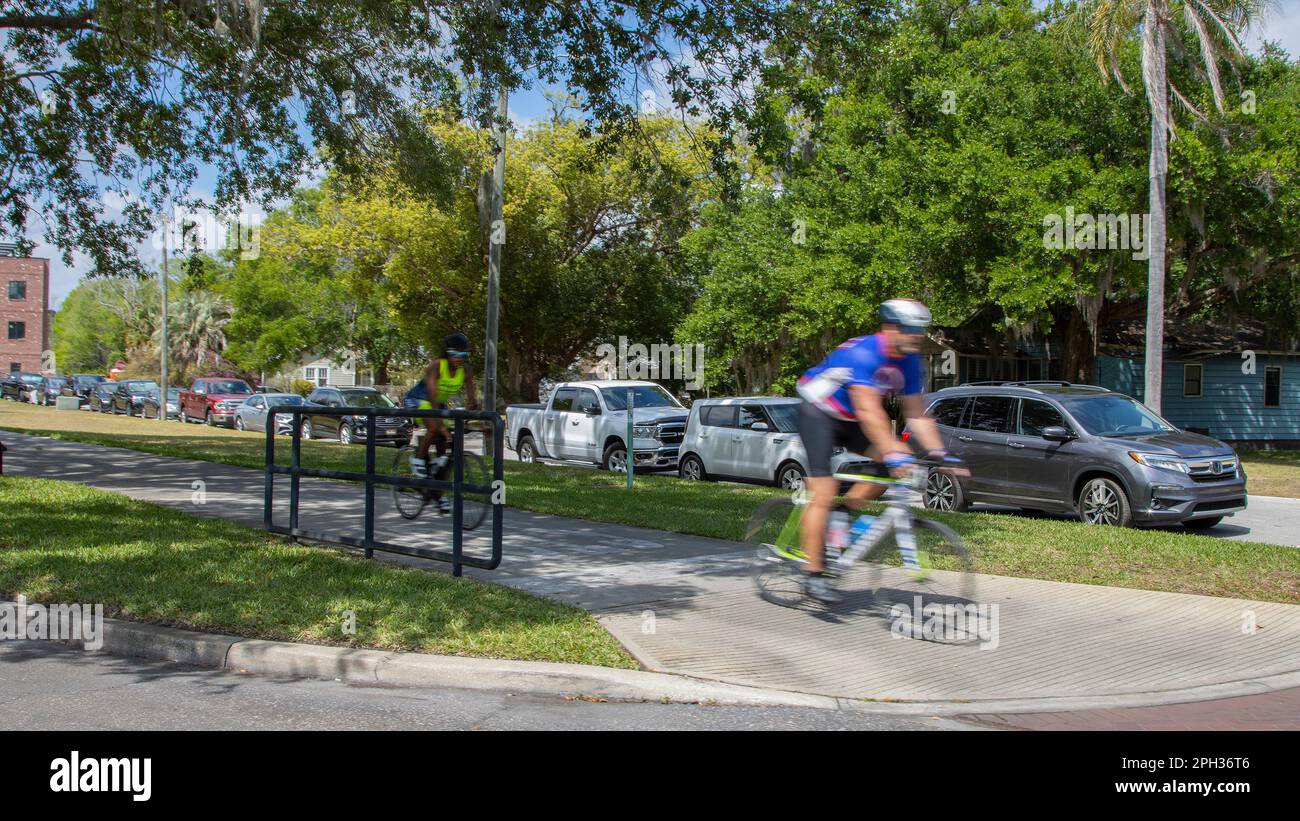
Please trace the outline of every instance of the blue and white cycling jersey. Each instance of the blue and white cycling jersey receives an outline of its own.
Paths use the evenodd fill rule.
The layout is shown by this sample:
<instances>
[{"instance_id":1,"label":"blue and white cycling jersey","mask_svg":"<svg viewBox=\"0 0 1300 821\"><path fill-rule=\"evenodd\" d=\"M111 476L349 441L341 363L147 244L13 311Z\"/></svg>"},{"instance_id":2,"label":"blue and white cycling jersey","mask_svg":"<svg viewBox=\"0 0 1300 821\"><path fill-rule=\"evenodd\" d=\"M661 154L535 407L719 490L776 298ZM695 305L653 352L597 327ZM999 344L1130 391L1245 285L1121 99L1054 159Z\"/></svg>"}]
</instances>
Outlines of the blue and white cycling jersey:
<instances>
[{"instance_id":1,"label":"blue and white cycling jersey","mask_svg":"<svg viewBox=\"0 0 1300 821\"><path fill-rule=\"evenodd\" d=\"M843 343L819 364L809 369L799 380L797 387L799 395L834 418L851 421L855 419L848 388L855 385L867 386L885 396L896 393L908 395L921 393L922 387L922 362L919 354L912 353L895 360L887 356L885 338L880 334L853 338Z\"/></svg>"}]
</instances>

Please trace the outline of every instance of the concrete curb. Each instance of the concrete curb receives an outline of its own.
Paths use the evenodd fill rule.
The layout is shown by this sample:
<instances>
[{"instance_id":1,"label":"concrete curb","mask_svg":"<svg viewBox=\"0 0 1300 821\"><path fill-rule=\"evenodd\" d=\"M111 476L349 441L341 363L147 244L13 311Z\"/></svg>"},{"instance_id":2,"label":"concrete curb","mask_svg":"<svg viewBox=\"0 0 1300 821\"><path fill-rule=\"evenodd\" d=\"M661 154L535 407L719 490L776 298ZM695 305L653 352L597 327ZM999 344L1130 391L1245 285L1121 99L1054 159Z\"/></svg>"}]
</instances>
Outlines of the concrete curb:
<instances>
[{"instance_id":1,"label":"concrete curb","mask_svg":"<svg viewBox=\"0 0 1300 821\"><path fill-rule=\"evenodd\" d=\"M1165 705L1234 697L1300 687L1300 671L1185 689L1096 696L917 702L856 700L811 693L761 688L731 681L707 679L668 671L639 671L583 665L408 653L251 639L106 618L98 652L283 679L336 680L358 685L493 690L557 697L602 699L614 701L694 703L739 706L798 707L899 715L970 716L986 713L1054 712ZM84 642L72 641L72 645L84 648Z\"/></svg>"},{"instance_id":2,"label":"concrete curb","mask_svg":"<svg viewBox=\"0 0 1300 821\"><path fill-rule=\"evenodd\" d=\"M728 705L812 707L835 710L836 699L801 693L774 691L671 674L582 665L391 652L378 650L259 640L105 618L98 652L285 679L323 679L370 686L449 688L519 692L545 696L604 699L614 701L660 701ZM85 641L71 641L72 645L85 649Z\"/></svg>"}]
</instances>

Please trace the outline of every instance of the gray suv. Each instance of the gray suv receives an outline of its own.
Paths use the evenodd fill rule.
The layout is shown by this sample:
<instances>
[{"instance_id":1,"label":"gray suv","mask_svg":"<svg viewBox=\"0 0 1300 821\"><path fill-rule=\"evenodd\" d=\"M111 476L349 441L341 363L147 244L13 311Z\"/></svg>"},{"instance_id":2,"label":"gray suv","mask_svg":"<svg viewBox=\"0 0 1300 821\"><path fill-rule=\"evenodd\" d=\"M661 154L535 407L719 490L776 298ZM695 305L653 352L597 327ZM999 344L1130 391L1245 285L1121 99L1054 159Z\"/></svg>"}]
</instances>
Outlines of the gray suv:
<instances>
[{"instance_id":1,"label":"gray suv","mask_svg":"<svg viewBox=\"0 0 1300 821\"><path fill-rule=\"evenodd\" d=\"M1246 476L1234 451L1221 441L1177 429L1132 398L1099 387L1057 382L1019 382L1011 383L977 383L943 389L927 397L928 413L935 418L947 448L966 462L971 476L959 479L937 472L929 476L925 495L928 508L963 511L973 502L1015 506L1026 510L1078 513L1086 522L1121 526L1180 524L1193 529L1207 529L1247 506Z\"/></svg>"}]
</instances>

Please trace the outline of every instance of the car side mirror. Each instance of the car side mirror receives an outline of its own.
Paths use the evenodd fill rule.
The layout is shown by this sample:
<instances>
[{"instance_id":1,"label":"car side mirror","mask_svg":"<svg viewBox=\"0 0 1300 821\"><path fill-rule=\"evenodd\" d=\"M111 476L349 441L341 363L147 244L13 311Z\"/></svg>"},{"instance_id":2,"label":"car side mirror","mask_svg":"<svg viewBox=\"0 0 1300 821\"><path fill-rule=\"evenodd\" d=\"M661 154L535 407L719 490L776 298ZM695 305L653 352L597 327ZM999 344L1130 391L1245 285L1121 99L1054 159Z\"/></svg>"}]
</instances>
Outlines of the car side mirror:
<instances>
[{"instance_id":1,"label":"car side mirror","mask_svg":"<svg viewBox=\"0 0 1300 821\"><path fill-rule=\"evenodd\" d=\"M1043 429L1041 437L1050 441L1065 442L1075 438L1067 429L1061 426L1050 426Z\"/></svg>"},{"instance_id":2,"label":"car side mirror","mask_svg":"<svg viewBox=\"0 0 1300 821\"><path fill-rule=\"evenodd\" d=\"M599 406L592 404L583 405L582 411L587 415L593 416L602 414Z\"/></svg>"},{"instance_id":3,"label":"car side mirror","mask_svg":"<svg viewBox=\"0 0 1300 821\"><path fill-rule=\"evenodd\" d=\"M754 422L750 427L751 430L758 431L766 431L769 429L768 425L764 422Z\"/></svg>"}]
</instances>

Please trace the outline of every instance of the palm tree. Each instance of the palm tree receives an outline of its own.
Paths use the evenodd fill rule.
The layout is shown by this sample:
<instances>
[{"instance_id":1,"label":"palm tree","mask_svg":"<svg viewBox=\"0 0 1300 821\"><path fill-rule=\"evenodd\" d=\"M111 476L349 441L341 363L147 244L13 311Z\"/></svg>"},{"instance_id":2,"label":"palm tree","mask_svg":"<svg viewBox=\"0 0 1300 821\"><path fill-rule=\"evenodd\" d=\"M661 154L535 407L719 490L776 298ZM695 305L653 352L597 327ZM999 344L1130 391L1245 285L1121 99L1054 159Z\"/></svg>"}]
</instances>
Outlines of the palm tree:
<instances>
[{"instance_id":1,"label":"palm tree","mask_svg":"<svg viewBox=\"0 0 1300 821\"><path fill-rule=\"evenodd\" d=\"M1198 119L1206 118L1168 78L1168 51L1188 63L1194 73L1208 81L1217 111L1224 111L1224 96L1219 70L1219 61L1245 54L1239 38L1261 14L1268 0L1087 0L1081 10L1086 16L1089 50L1106 82L1112 75L1126 94L1131 92L1119 68L1118 53L1135 30L1140 30L1143 84L1151 113L1149 176L1149 208L1152 224L1147 239L1148 259L1148 290L1145 368L1145 404L1158 413L1161 407L1166 233L1166 185L1169 140L1174 136L1175 125L1170 113L1170 96ZM1182 46L1189 33L1199 45L1199 60L1193 60Z\"/></svg>"},{"instance_id":2,"label":"palm tree","mask_svg":"<svg viewBox=\"0 0 1300 821\"><path fill-rule=\"evenodd\" d=\"M224 329L230 320L231 306L222 298L211 292L199 290L185 293L173 307L169 331L170 355L172 360L183 373L197 374L207 365L209 370L223 366L225 362L226 337Z\"/></svg>"}]
</instances>

